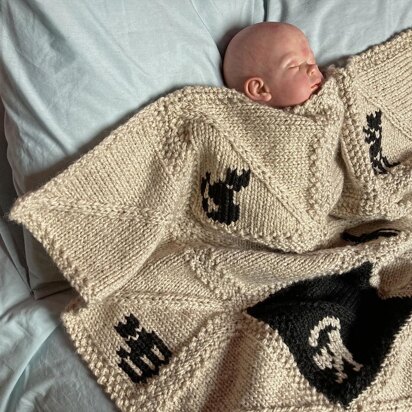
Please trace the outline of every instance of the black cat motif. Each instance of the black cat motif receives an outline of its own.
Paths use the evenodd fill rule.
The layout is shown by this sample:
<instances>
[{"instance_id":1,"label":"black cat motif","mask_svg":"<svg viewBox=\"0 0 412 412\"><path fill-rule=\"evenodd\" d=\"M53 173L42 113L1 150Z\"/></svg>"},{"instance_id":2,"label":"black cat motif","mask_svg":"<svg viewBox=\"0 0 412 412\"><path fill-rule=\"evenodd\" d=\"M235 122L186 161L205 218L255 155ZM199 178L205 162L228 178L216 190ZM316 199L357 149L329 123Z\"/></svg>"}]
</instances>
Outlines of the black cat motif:
<instances>
[{"instance_id":1,"label":"black cat motif","mask_svg":"<svg viewBox=\"0 0 412 412\"><path fill-rule=\"evenodd\" d=\"M382 153L382 130L381 121L382 111L378 110L373 114L366 115L368 128L364 127L363 131L365 134L365 142L370 144L369 151L370 159L373 170L375 174L386 174L389 168L399 165L399 162L391 163L388 160Z\"/></svg>"},{"instance_id":2,"label":"black cat motif","mask_svg":"<svg viewBox=\"0 0 412 412\"><path fill-rule=\"evenodd\" d=\"M229 225L239 219L240 213L240 206L234 203L234 192L238 192L249 185L250 177L250 170L242 170L240 174L238 174L236 169L227 168L225 181L220 180L211 184L211 173L207 172L201 183L202 207L208 217L216 221Z\"/></svg>"},{"instance_id":3,"label":"black cat motif","mask_svg":"<svg viewBox=\"0 0 412 412\"><path fill-rule=\"evenodd\" d=\"M155 332L147 332L140 324L139 320L132 314L125 316L126 323L120 322L114 327L120 336L124 338L125 342L129 348L129 351L122 347L116 353L121 359L119 366L129 377L135 383L145 383L147 379L155 375L158 375L160 367L168 363L172 353Z\"/></svg>"}]
</instances>

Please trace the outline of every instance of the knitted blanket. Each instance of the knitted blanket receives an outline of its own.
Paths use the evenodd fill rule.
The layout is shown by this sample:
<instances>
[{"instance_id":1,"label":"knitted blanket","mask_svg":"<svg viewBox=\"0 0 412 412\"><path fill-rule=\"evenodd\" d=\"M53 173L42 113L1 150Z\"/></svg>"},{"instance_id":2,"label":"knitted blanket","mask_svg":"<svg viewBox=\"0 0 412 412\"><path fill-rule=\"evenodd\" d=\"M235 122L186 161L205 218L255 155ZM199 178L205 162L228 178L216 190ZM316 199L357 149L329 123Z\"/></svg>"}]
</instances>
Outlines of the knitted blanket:
<instances>
[{"instance_id":1,"label":"knitted blanket","mask_svg":"<svg viewBox=\"0 0 412 412\"><path fill-rule=\"evenodd\" d=\"M83 157L37 191L18 199L9 217L25 225L43 245L80 295L61 316L76 348L108 395L124 411L412 411L412 83L412 31L407 31L349 60L345 68L330 68L323 88L303 105L281 111L255 103L235 91L223 88L189 87L171 94L143 109Z\"/></svg>"}]
</instances>

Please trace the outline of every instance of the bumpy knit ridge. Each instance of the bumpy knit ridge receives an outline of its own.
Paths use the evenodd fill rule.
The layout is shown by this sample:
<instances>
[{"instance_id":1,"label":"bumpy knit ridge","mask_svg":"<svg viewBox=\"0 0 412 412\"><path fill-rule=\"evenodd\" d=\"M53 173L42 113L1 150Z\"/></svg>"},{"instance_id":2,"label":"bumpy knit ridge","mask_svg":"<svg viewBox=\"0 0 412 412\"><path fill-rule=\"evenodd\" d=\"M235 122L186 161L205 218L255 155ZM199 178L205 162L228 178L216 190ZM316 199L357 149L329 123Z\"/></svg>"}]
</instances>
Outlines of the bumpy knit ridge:
<instances>
[{"instance_id":1,"label":"bumpy knit ridge","mask_svg":"<svg viewBox=\"0 0 412 412\"><path fill-rule=\"evenodd\" d=\"M111 399L124 411L406 411L412 410L412 247L411 192L412 70L412 31L408 31L351 59L344 69L330 68L323 88L302 105L281 111L257 104L235 91L223 88L189 87L170 94L143 109L75 163L38 190L17 200L9 218L24 225L42 244L79 294L61 317L75 347Z\"/></svg>"}]
</instances>

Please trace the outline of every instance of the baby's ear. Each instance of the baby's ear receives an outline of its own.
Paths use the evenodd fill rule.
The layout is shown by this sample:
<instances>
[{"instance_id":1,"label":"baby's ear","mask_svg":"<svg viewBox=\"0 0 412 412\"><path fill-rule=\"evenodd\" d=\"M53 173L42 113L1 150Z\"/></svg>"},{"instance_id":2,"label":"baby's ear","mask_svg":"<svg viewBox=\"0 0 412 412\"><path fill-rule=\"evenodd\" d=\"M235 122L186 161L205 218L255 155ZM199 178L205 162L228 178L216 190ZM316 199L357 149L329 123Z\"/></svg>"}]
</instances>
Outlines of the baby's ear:
<instances>
[{"instance_id":1,"label":"baby's ear","mask_svg":"<svg viewBox=\"0 0 412 412\"><path fill-rule=\"evenodd\" d=\"M245 80L243 89L245 94L252 100L254 101L269 102L272 97L270 91L268 87L262 78L258 77L253 77Z\"/></svg>"}]
</instances>

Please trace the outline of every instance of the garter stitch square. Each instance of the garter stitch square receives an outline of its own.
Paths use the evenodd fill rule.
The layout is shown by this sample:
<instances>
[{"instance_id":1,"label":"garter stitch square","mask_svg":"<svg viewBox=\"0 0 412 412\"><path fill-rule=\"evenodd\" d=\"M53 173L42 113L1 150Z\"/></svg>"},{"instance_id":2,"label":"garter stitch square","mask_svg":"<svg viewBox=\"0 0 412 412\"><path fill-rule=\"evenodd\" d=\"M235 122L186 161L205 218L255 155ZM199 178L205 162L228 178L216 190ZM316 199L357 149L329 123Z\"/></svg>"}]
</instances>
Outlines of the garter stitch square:
<instances>
[{"instance_id":1,"label":"garter stitch square","mask_svg":"<svg viewBox=\"0 0 412 412\"><path fill-rule=\"evenodd\" d=\"M350 59L345 69L330 68L323 88L302 105L282 111L257 104L231 89L192 86L173 93L144 108L83 157L38 190L17 200L9 218L24 225L43 245L79 294L61 317L76 348L112 400L123 411L306 411L412 411L412 223L410 212L412 182L410 175L411 86L407 75L412 73L411 30Z\"/></svg>"},{"instance_id":2,"label":"garter stitch square","mask_svg":"<svg viewBox=\"0 0 412 412\"><path fill-rule=\"evenodd\" d=\"M411 214L412 204L409 195L412 185L412 161L410 155L412 151L412 87L411 83L412 69L412 30L407 30L386 43L378 45L358 56L351 57L346 67L335 71L332 75L337 78L341 97L345 107L344 126L342 130L342 155L347 164L343 194L335 212L340 216L360 216L368 219L373 218L397 219Z\"/></svg>"}]
</instances>

